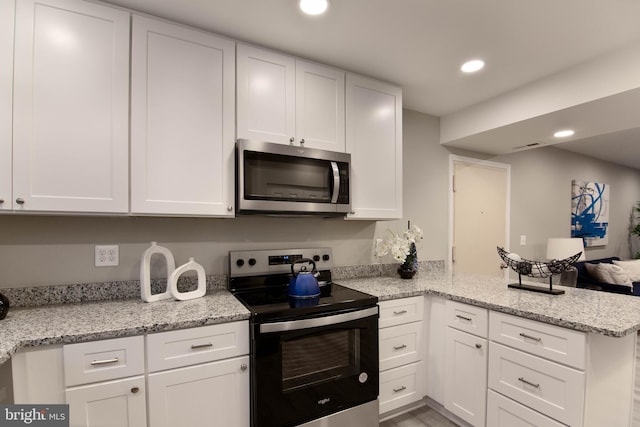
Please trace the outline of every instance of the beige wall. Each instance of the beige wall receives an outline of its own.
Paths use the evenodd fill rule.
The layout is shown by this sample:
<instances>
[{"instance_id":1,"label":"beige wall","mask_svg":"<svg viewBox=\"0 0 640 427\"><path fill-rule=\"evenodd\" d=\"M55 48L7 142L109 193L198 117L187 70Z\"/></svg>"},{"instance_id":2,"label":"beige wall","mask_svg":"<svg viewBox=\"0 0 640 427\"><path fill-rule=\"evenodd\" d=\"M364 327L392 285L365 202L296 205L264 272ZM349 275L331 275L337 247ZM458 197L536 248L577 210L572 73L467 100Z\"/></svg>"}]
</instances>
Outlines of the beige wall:
<instances>
[{"instance_id":1,"label":"beige wall","mask_svg":"<svg viewBox=\"0 0 640 427\"><path fill-rule=\"evenodd\" d=\"M640 170L632 169L580 155L553 147L545 147L493 158L492 160L511 164L512 185L511 204L511 250L526 258L535 259L545 259L547 237L570 237L571 215L571 181L575 179L600 182L610 185L610 225L608 229L609 244L605 246L588 248L585 253L588 260L611 256L626 258L631 256L628 231L633 206L640 198ZM520 235L527 235L527 246L519 246Z\"/></svg>"},{"instance_id":2,"label":"beige wall","mask_svg":"<svg viewBox=\"0 0 640 427\"><path fill-rule=\"evenodd\" d=\"M332 246L336 265L355 265L381 262L373 256L374 239L386 233L387 227L400 232L409 220L425 229L425 238L418 247L420 260L442 260L448 257L448 150L439 144L439 118L404 109L404 219L400 221L345 221L341 219L247 217L232 219L57 216L0 215L0 288L139 279L139 258L151 241L155 240L171 249L178 265L193 257L202 264L209 275L227 272L227 251L236 249ZM566 152L552 147L547 147L490 159L512 165L512 195L511 248L525 257L543 258L546 238L568 236L570 223L570 179L597 180L611 185L611 214L610 243L607 247L589 250L587 255L589 259L613 255L628 257L626 229L633 204L640 199L640 172ZM95 244L120 244L120 266L97 268L93 266ZM518 246L520 234L528 235L528 246ZM456 151L460 156L474 154ZM388 257L383 262L392 262Z\"/></svg>"},{"instance_id":3,"label":"beige wall","mask_svg":"<svg viewBox=\"0 0 640 427\"><path fill-rule=\"evenodd\" d=\"M428 236L419 246L420 260L440 260L446 257L446 183L447 151L439 146L439 120L433 117L404 110L404 173L405 189L404 220L387 222L363 221L347 221L340 219L245 217L231 219L117 217L0 215L0 288L139 279L139 258L151 241L156 241L172 250L177 264L185 263L191 255L203 266L208 274L221 274L227 271L227 251L236 249L332 246L336 265L369 264L380 261L372 255L375 236L384 234L389 227L399 231L404 230L408 219L424 228ZM116 267L93 267L95 244L118 244L120 248L120 265ZM392 262L388 257L384 262Z\"/></svg>"}]
</instances>

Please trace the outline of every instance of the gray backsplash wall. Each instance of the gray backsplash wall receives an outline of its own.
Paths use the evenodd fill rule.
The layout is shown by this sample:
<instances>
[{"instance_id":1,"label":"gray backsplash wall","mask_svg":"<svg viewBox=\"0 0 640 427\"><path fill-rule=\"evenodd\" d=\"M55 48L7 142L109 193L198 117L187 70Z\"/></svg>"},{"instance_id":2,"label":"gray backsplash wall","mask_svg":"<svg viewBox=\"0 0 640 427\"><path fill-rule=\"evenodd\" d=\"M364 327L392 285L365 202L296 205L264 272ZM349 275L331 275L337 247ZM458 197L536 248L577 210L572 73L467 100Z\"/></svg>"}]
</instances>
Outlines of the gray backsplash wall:
<instances>
[{"instance_id":1,"label":"gray backsplash wall","mask_svg":"<svg viewBox=\"0 0 640 427\"><path fill-rule=\"evenodd\" d=\"M0 214L0 288L26 287L48 285L107 282L139 279L139 258L151 241L156 241L172 250L178 266L193 256L210 275L227 273L227 252L234 249L333 246L335 264L339 266L350 266L392 262L389 257L380 260L372 256L375 238L383 236L388 228L401 232L409 219L424 229L425 238L418 246L420 260L446 260L448 256L448 172L450 151L456 154L487 158L478 154L449 150L439 145L439 118L404 109L403 127L404 141L404 219L397 221L346 221L338 219L246 217L232 219L18 215ZM547 237L569 236L570 179L593 179L610 184L612 207L610 244L605 248L588 251L589 258L611 255L625 256L626 233L631 205L640 199L640 172L548 147L490 159L512 164L512 195L511 248L527 258L543 255ZM95 244L119 244L121 264L117 267L93 267ZM520 234L528 234L527 247L516 246Z\"/></svg>"}]
</instances>

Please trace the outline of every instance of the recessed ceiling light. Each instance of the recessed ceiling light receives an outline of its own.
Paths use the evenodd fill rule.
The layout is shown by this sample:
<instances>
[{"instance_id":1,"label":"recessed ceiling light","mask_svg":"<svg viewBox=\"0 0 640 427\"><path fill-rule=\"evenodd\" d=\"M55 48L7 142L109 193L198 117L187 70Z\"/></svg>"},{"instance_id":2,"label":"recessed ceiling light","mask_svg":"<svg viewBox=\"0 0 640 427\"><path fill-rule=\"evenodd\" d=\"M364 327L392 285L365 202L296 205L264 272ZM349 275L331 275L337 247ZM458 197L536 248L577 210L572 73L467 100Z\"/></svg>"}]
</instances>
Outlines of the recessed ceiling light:
<instances>
[{"instance_id":1,"label":"recessed ceiling light","mask_svg":"<svg viewBox=\"0 0 640 427\"><path fill-rule=\"evenodd\" d=\"M567 129L568 130L564 130L558 131L554 133L554 137L558 138L562 138L567 137L574 135L575 132L573 130Z\"/></svg>"},{"instance_id":2,"label":"recessed ceiling light","mask_svg":"<svg viewBox=\"0 0 640 427\"><path fill-rule=\"evenodd\" d=\"M478 59L474 59L466 62L461 66L461 70L466 73L471 73L476 72L480 70L484 67L485 64L483 60Z\"/></svg>"},{"instance_id":3,"label":"recessed ceiling light","mask_svg":"<svg viewBox=\"0 0 640 427\"><path fill-rule=\"evenodd\" d=\"M299 5L300 9L305 13L311 15L318 15L323 13L327 10L328 6L328 0L300 0Z\"/></svg>"}]
</instances>

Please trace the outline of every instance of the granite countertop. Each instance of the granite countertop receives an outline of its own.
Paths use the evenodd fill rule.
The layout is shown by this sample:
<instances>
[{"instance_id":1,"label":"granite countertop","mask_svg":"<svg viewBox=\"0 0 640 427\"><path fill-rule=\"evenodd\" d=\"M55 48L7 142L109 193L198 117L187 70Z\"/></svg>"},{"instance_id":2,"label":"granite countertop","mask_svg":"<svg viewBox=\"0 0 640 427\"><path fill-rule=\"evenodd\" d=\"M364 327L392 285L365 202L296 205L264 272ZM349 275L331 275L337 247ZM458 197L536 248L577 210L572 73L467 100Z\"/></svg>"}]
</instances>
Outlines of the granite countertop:
<instances>
[{"instance_id":1,"label":"granite countertop","mask_svg":"<svg viewBox=\"0 0 640 427\"><path fill-rule=\"evenodd\" d=\"M615 337L621 337L640 330L640 297L553 285L555 289L562 289L566 293L561 295L551 295L509 288L506 285L515 281L483 276L464 274L421 274L410 280L389 277L374 277L343 280L338 282L342 285L377 296L380 301L427 294L440 296L456 301L486 308L580 331L597 333ZM549 285L544 283L528 283L544 287Z\"/></svg>"},{"instance_id":2,"label":"granite countertop","mask_svg":"<svg viewBox=\"0 0 640 427\"><path fill-rule=\"evenodd\" d=\"M26 346L36 346L61 343L65 344L86 341L119 337L223 323L249 319L250 313L232 294L225 290L218 290L207 293L204 297L186 301L168 300L146 303L139 299L71 304L63 304L24 308L11 309L4 320L0 321L0 364L4 363L19 349Z\"/></svg>"},{"instance_id":3,"label":"granite countertop","mask_svg":"<svg viewBox=\"0 0 640 427\"><path fill-rule=\"evenodd\" d=\"M213 290L202 298L186 301L167 300L149 303L136 299L69 304L46 305L37 307L11 309L5 319L0 322L0 364L5 362L21 347L71 343L165 331L249 319L250 312L227 290ZM505 280L483 276L442 273L429 274L422 272L412 280L404 280L394 277L372 277L336 280L342 285L377 296L380 301L427 294L440 296L453 300L585 332L593 332L615 337L621 337L640 330L640 297L564 287L565 294L555 296L507 288Z\"/></svg>"}]
</instances>

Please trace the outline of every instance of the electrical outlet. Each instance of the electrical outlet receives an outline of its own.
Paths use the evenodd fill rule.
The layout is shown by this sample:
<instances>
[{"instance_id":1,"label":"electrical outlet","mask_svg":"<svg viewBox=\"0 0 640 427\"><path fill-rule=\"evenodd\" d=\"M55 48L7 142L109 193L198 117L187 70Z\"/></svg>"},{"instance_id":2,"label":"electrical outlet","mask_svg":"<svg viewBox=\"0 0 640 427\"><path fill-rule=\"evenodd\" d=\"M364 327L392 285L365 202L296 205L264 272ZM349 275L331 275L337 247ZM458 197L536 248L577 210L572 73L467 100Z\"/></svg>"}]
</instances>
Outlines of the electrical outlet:
<instances>
[{"instance_id":1,"label":"electrical outlet","mask_svg":"<svg viewBox=\"0 0 640 427\"><path fill-rule=\"evenodd\" d=\"M110 266L119 266L119 245L95 245L95 267Z\"/></svg>"},{"instance_id":2,"label":"electrical outlet","mask_svg":"<svg viewBox=\"0 0 640 427\"><path fill-rule=\"evenodd\" d=\"M521 235L520 238L520 245L522 246L526 245L527 237L526 235Z\"/></svg>"}]
</instances>

